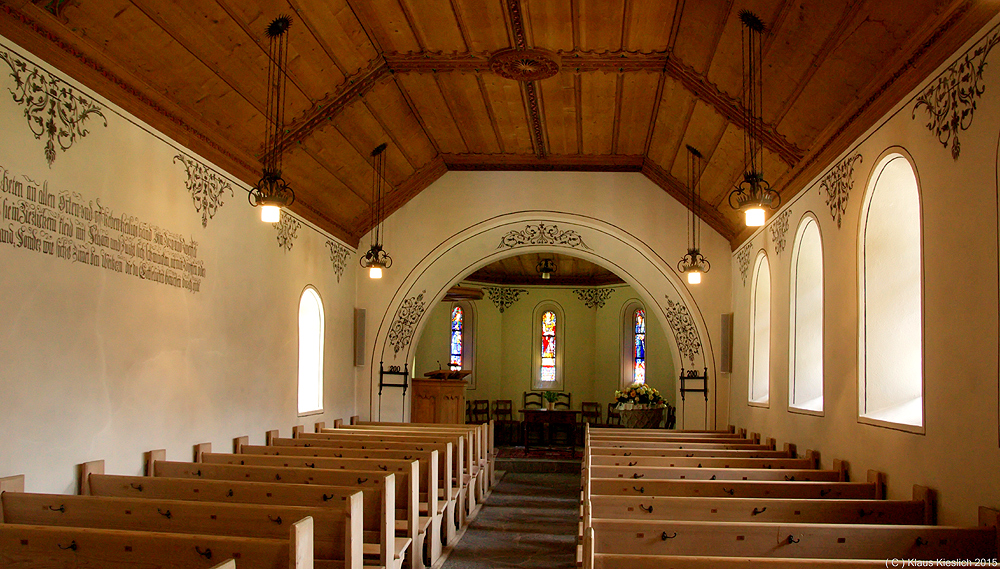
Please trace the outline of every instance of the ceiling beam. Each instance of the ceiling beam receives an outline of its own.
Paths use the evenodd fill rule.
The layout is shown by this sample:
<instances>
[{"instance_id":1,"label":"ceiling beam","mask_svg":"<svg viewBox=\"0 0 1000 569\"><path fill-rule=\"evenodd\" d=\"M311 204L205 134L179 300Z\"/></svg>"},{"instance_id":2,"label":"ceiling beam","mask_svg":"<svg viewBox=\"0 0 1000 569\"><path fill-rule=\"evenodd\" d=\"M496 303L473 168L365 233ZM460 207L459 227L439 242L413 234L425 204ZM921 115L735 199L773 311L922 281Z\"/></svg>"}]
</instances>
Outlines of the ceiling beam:
<instances>
[{"instance_id":1,"label":"ceiling beam","mask_svg":"<svg viewBox=\"0 0 1000 569\"><path fill-rule=\"evenodd\" d=\"M497 155L493 154L444 154L440 156L448 170L479 170L494 171L498 170L517 171L592 171L615 172L638 172L642 170L644 156L604 155L549 155L541 158L534 155L520 154Z\"/></svg>"},{"instance_id":2,"label":"ceiling beam","mask_svg":"<svg viewBox=\"0 0 1000 569\"><path fill-rule=\"evenodd\" d=\"M690 190L682 183L661 167L650 160L644 160L641 171L648 179L660 187L688 209L692 209L692 203L690 197ZM737 231L733 224L716 209L702 199L698 205L698 212L700 219L721 235L728 241L732 242L737 237Z\"/></svg>"}]
</instances>

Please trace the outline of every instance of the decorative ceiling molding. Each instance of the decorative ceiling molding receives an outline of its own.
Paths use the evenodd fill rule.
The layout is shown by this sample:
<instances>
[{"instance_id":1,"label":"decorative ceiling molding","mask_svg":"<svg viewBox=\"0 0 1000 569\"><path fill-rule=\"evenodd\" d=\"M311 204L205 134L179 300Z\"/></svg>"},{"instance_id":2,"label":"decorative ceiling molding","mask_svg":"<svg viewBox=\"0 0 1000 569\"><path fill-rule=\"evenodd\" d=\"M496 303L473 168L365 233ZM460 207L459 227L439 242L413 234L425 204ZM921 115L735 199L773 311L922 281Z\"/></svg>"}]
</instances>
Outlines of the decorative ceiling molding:
<instances>
[{"instance_id":1,"label":"decorative ceiling molding","mask_svg":"<svg viewBox=\"0 0 1000 569\"><path fill-rule=\"evenodd\" d=\"M753 244L749 242L741 248L735 255L740 269L743 284L745 288L748 273L751 249Z\"/></svg>"},{"instance_id":2,"label":"decorative ceiling molding","mask_svg":"<svg viewBox=\"0 0 1000 569\"><path fill-rule=\"evenodd\" d=\"M10 51L0 50L0 59L7 63L11 70L10 75L16 85L9 89L14 102L24 107L24 116L35 139L47 138L44 149L44 155L50 169L56 158L56 144L64 153L80 138L85 138L89 131L83 126L91 116L100 116L106 128L108 124L101 106L90 97L81 95L75 88L53 74Z\"/></svg>"},{"instance_id":3,"label":"decorative ceiling molding","mask_svg":"<svg viewBox=\"0 0 1000 569\"><path fill-rule=\"evenodd\" d=\"M351 250L347 247L341 244L331 240L327 240L326 244L330 252L330 260L337 278L337 282L339 283L346 267L347 261L351 254Z\"/></svg>"},{"instance_id":4,"label":"decorative ceiling molding","mask_svg":"<svg viewBox=\"0 0 1000 569\"><path fill-rule=\"evenodd\" d=\"M287 252L291 250L298 235L298 231L302 225L301 221L295 218L282 209L279 223L273 225L278 233L276 237L279 247Z\"/></svg>"},{"instance_id":5,"label":"decorative ceiling molding","mask_svg":"<svg viewBox=\"0 0 1000 569\"><path fill-rule=\"evenodd\" d=\"M534 49L508 48L493 53L488 62L490 70L501 77L522 82L526 82L543 80L556 75L559 71L559 58L553 53L546 50Z\"/></svg>"},{"instance_id":6,"label":"decorative ceiling molding","mask_svg":"<svg viewBox=\"0 0 1000 569\"><path fill-rule=\"evenodd\" d=\"M615 291L617 289L611 288L586 288L582 289L574 289L573 291L577 296L579 300L589 308L595 309L603 308L606 302Z\"/></svg>"},{"instance_id":7,"label":"decorative ceiling molding","mask_svg":"<svg viewBox=\"0 0 1000 569\"><path fill-rule=\"evenodd\" d=\"M196 212L201 213L203 228L207 226L208 220L213 218L217 211L223 204L223 194L228 190L231 196L234 196L234 191L229 181L221 176L212 168L194 159L183 154L178 154L173 159L173 163L181 162L185 168L187 176L185 187L191 194Z\"/></svg>"},{"instance_id":8,"label":"decorative ceiling molding","mask_svg":"<svg viewBox=\"0 0 1000 569\"><path fill-rule=\"evenodd\" d=\"M343 111L346 106L355 100L363 96L374 88L378 82L384 78L391 76L391 71L383 59L379 58L370 62L368 67L361 70L345 80L338 89L316 104L301 117L293 121L288 125L278 147L284 149L307 138L323 124L331 120Z\"/></svg>"},{"instance_id":9,"label":"decorative ceiling molding","mask_svg":"<svg viewBox=\"0 0 1000 569\"><path fill-rule=\"evenodd\" d=\"M591 249L584 242L580 234L573 230L560 231L557 225L547 226L544 222L536 225L526 225L522 231L511 230L502 237L497 249L505 249L534 245L556 245L574 248L581 247L587 250Z\"/></svg>"},{"instance_id":10,"label":"decorative ceiling molding","mask_svg":"<svg viewBox=\"0 0 1000 569\"><path fill-rule=\"evenodd\" d=\"M701 354L702 345L700 335L688 309L682 302L677 302L667 297L667 305L663 308L667 321L673 332L676 343L682 359L686 358L691 362L691 367L695 367L695 358Z\"/></svg>"},{"instance_id":11,"label":"decorative ceiling molding","mask_svg":"<svg viewBox=\"0 0 1000 569\"><path fill-rule=\"evenodd\" d=\"M924 108L928 116L927 128L933 132L944 148L948 148L950 142L952 158L957 161L961 150L959 131L965 131L971 126L977 105L977 101L985 91L986 87L980 84L989 54L1000 41L1000 32L996 32L989 36L984 37L955 61L934 81L929 84L916 98L911 117L915 120L919 109Z\"/></svg>"},{"instance_id":12,"label":"decorative ceiling molding","mask_svg":"<svg viewBox=\"0 0 1000 569\"><path fill-rule=\"evenodd\" d=\"M424 298L425 290L414 296L405 299L397 310L387 336L388 343L393 346L394 357L402 350L409 346L415 331L416 326L425 312L427 307Z\"/></svg>"},{"instance_id":13,"label":"decorative ceiling molding","mask_svg":"<svg viewBox=\"0 0 1000 569\"><path fill-rule=\"evenodd\" d=\"M775 252L778 256L786 247L786 237L789 227L789 222L791 215L791 209L787 208L772 219L769 225L769 228Z\"/></svg>"},{"instance_id":14,"label":"decorative ceiling molding","mask_svg":"<svg viewBox=\"0 0 1000 569\"><path fill-rule=\"evenodd\" d=\"M547 148L545 143L544 128L538 94L535 82L522 82L525 95L527 109L532 128L532 141L535 149L535 153L538 158L545 158L547 154Z\"/></svg>"},{"instance_id":15,"label":"decorative ceiling molding","mask_svg":"<svg viewBox=\"0 0 1000 569\"><path fill-rule=\"evenodd\" d=\"M542 158L535 155L523 154L444 154L440 155L448 170L461 171L589 171L612 172L642 172L644 161L643 155L598 155L594 156L566 155L548 155Z\"/></svg>"},{"instance_id":16,"label":"decorative ceiling molding","mask_svg":"<svg viewBox=\"0 0 1000 569\"><path fill-rule=\"evenodd\" d=\"M850 192L854 185L854 166L856 162L863 162L862 154L858 153L852 156L845 157L824 176L819 185L819 192L826 195L826 204L830 209L831 215L839 230L842 224L842 219L845 214Z\"/></svg>"},{"instance_id":17,"label":"decorative ceiling molding","mask_svg":"<svg viewBox=\"0 0 1000 569\"><path fill-rule=\"evenodd\" d=\"M529 294L529 290L509 287L483 287L483 291L485 291L489 298L501 313L519 300L521 294Z\"/></svg>"}]
</instances>

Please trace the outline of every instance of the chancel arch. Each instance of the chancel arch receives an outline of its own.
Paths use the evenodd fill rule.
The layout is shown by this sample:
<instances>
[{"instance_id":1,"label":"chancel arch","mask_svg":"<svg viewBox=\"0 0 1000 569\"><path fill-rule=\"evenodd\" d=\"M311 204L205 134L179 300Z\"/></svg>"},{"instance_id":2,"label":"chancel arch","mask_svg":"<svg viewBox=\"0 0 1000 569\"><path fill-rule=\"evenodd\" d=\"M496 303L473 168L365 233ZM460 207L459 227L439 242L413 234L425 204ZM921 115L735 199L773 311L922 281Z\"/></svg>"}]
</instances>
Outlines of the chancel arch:
<instances>
[{"instance_id":1,"label":"chancel arch","mask_svg":"<svg viewBox=\"0 0 1000 569\"><path fill-rule=\"evenodd\" d=\"M374 346L370 361L370 409L374 418L380 413L384 420L408 417L408 400L395 393L378 396L378 365L407 365L411 363L430 308L443 298L448 289L476 270L499 259L531 252L570 254L601 266L613 272L634 289L648 312L652 311L673 339L669 344L674 361L686 368L709 368L710 394L714 394L716 363L703 315L680 278L663 258L635 236L613 225L585 216L545 211L531 211L499 216L470 226L444 240L412 269L395 292L374 332ZM714 417L714 397L709 397L709 405L689 408L688 425L706 424L706 417Z\"/></svg>"}]
</instances>

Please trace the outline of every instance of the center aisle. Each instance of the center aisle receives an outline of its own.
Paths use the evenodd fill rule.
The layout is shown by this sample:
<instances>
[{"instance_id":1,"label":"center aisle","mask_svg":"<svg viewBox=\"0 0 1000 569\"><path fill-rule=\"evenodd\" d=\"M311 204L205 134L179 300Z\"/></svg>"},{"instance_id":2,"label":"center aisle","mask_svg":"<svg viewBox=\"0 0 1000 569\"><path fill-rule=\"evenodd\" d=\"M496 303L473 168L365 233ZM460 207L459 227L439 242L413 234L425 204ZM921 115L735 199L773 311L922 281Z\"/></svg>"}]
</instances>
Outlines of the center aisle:
<instances>
[{"instance_id":1,"label":"center aisle","mask_svg":"<svg viewBox=\"0 0 1000 569\"><path fill-rule=\"evenodd\" d=\"M461 540L442 565L440 569L481 569L500 568L571 569L576 567L576 552L580 497L580 478L579 474L508 472L494 489L474 521L470 524Z\"/></svg>"}]
</instances>

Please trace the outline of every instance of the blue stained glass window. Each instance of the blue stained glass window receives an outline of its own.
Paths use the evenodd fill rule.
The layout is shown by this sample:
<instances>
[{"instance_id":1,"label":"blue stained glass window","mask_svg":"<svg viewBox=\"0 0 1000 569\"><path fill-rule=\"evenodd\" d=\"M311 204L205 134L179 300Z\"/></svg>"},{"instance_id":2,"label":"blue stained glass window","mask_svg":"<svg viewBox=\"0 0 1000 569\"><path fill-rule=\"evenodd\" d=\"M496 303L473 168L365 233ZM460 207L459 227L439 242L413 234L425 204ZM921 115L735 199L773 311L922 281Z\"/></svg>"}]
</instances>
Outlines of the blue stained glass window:
<instances>
[{"instance_id":1,"label":"blue stained glass window","mask_svg":"<svg viewBox=\"0 0 1000 569\"><path fill-rule=\"evenodd\" d=\"M646 330L645 325L645 314L643 309L637 309L634 314L633 373L633 381L645 382L645 335Z\"/></svg>"},{"instance_id":2,"label":"blue stained glass window","mask_svg":"<svg viewBox=\"0 0 1000 569\"><path fill-rule=\"evenodd\" d=\"M450 364L450 369L455 370L461 370L463 363L463 347L462 343L463 335L463 308L455 306L452 311L451 318Z\"/></svg>"}]
</instances>

